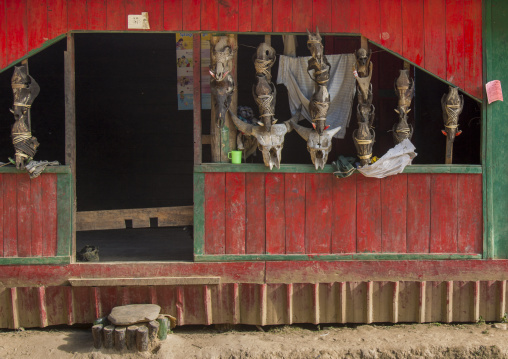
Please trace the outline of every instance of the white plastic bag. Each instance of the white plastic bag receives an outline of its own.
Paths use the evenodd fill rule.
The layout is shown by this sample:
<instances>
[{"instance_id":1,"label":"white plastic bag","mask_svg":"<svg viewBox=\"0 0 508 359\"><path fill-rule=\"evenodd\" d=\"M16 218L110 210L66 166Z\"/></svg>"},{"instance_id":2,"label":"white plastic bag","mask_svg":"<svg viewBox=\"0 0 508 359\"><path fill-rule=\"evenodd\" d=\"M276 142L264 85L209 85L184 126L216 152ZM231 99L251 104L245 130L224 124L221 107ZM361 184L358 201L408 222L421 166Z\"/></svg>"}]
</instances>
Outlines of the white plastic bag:
<instances>
[{"instance_id":1,"label":"white plastic bag","mask_svg":"<svg viewBox=\"0 0 508 359\"><path fill-rule=\"evenodd\" d=\"M373 164L364 166L358 168L358 171L367 177L383 178L394 174L402 173L404 169L407 165L411 165L412 159L417 156L414 145L407 139L406 139L391 149L377 161Z\"/></svg>"}]
</instances>

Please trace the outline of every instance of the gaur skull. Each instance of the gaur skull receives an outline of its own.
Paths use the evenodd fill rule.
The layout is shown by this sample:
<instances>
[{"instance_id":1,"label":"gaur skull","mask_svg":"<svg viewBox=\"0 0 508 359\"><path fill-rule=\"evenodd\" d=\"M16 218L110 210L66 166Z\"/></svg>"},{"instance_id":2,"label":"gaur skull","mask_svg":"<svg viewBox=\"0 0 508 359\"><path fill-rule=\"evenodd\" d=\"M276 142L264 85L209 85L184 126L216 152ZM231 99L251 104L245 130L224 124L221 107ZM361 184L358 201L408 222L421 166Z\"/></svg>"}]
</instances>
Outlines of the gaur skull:
<instances>
[{"instance_id":1,"label":"gaur skull","mask_svg":"<svg viewBox=\"0 0 508 359\"><path fill-rule=\"evenodd\" d=\"M314 164L316 170L323 169L327 161L329 153L332 148L332 139L335 134L339 132L341 128L340 126L334 129L326 130L321 134L320 134L314 129L301 126L292 120L290 121L291 125L302 138L307 141L307 148L311 156L312 163Z\"/></svg>"},{"instance_id":2,"label":"gaur skull","mask_svg":"<svg viewBox=\"0 0 508 359\"><path fill-rule=\"evenodd\" d=\"M356 58L356 62L355 67L357 72L360 77L364 77L369 76L372 69L370 66L370 60L372 52L369 48L369 50L363 48L359 48L355 53Z\"/></svg>"},{"instance_id":3,"label":"gaur skull","mask_svg":"<svg viewBox=\"0 0 508 359\"><path fill-rule=\"evenodd\" d=\"M358 122L358 129L354 130L353 134L353 138L359 159L362 166L367 165L371 163L372 151L373 145L375 141L375 133L373 129L369 127L368 123L364 122Z\"/></svg>"},{"instance_id":4,"label":"gaur skull","mask_svg":"<svg viewBox=\"0 0 508 359\"><path fill-rule=\"evenodd\" d=\"M308 36L307 46L311 53L311 57L308 61L308 66L307 71L312 80L316 82L319 85L325 85L329 80L330 74L330 70L331 66L324 54L324 48L321 42L322 40L317 27L315 35L311 33L307 30Z\"/></svg>"},{"instance_id":5,"label":"gaur skull","mask_svg":"<svg viewBox=\"0 0 508 359\"><path fill-rule=\"evenodd\" d=\"M408 70L400 70L400 74L395 83L395 91L399 99L398 104L399 107L405 107L407 110L410 106L414 93L414 82L410 79L409 75Z\"/></svg>"},{"instance_id":6,"label":"gaur skull","mask_svg":"<svg viewBox=\"0 0 508 359\"><path fill-rule=\"evenodd\" d=\"M458 120L463 108L464 102L463 96L458 94L458 88L450 86L448 94L444 94L441 101L442 107L444 124L445 128L442 132L447 136L446 151L446 157L445 164L452 164L453 143L456 136L460 135L462 131L458 131Z\"/></svg>"},{"instance_id":7,"label":"gaur skull","mask_svg":"<svg viewBox=\"0 0 508 359\"><path fill-rule=\"evenodd\" d=\"M225 79L227 75L231 72L232 68L233 51L231 47L227 43L227 37L222 36L212 50L212 60L210 68L210 74L215 81L219 82Z\"/></svg>"},{"instance_id":8,"label":"gaur skull","mask_svg":"<svg viewBox=\"0 0 508 359\"><path fill-rule=\"evenodd\" d=\"M412 139L413 130L412 126L408 124L407 119L407 114L412 110L407 108L404 106L399 106L399 108L394 110L399 116L399 123L394 124L393 131L393 135L394 143L397 144L401 142L406 139Z\"/></svg>"},{"instance_id":9,"label":"gaur skull","mask_svg":"<svg viewBox=\"0 0 508 359\"><path fill-rule=\"evenodd\" d=\"M320 135L324 134L322 133L330 126L326 126L326 118L330 103L330 96L328 91L325 86L318 86L318 90L313 94L309 103L309 112L313 123L312 124L314 128L318 133Z\"/></svg>"},{"instance_id":10,"label":"gaur skull","mask_svg":"<svg viewBox=\"0 0 508 359\"><path fill-rule=\"evenodd\" d=\"M267 80L266 76L262 75L257 75L257 84L253 86L253 96L255 101L258 106L260 115L260 121L257 123L261 126L265 126L267 131L269 132L273 123L274 125L277 121L274 117L275 113L276 95L276 89L275 85Z\"/></svg>"},{"instance_id":11,"label":"gaur skull","mask_svg":"<svg viewBox=\"0 0 508 359\"><path fill-rule=\"evenodd\" d=\"M267 79L267 81L271 81L271 74L270 70L274 63L276 59L276 55L275 50L271 46L266 43L261 43L258 47L256 53L255 58L253 59L257 75L264 75Z\"/></svg>"},{"instance_id":12,"label":"gaur skull","mask_svg":"<svg viewBox=\"0 0 508 359\"><path fill-rule=\"evenodd\" d=\"M271 126L271 130L267 131L266 127L262 126L254 126L241 121L230 109L229 111L232 119L238 130L246 134L256 137L258 144L258 148L262 153L265 165L271 169L274 167L280 168L281 157L281 153L284 143L285 134L290 131L291 127L287 122L283 124L276 124ZM293 118L298 118L300 114L297 113Z\"/></svg>"},{"instance_id":13,"label":"gaur skull","mask_svg":"<svg viewBox=\"0 0 508 359\"><path fill-rule=\"evenodd\" d=\"M217 118L217 127L222 128L224 125L225 117L231 103L231 97L234 91L235 87L233 78L230 73L221 81L217 81L214 79L211 80L211 92L215 100L215 111Z\"/></svg>"}]
</instances>

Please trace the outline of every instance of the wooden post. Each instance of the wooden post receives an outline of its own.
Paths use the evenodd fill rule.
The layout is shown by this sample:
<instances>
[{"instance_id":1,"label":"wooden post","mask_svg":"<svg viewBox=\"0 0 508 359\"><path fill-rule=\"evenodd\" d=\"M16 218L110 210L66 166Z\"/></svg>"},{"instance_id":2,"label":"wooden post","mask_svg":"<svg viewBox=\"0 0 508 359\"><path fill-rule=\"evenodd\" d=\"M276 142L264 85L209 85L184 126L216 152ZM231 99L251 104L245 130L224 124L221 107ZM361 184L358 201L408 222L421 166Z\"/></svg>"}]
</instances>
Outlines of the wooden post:
<instances>
[{"instance_id":1,"label":"wooden post","mask_svg":"<svg viewBox=\"0 0 508 359\"><path fill-rule=\"evenodd\" d=\"M151 341L156 340L159 329L160 324L156 321L154 320L155 321L151 321L148 323L149 335L149 340Z\"/></svg>"},{"instance_id":2,"label":"wooden post","mask_svg":"<svg viewBox=\"0 0 508 359\"><path fill-rule=\"evenodd\" d=\"M67 35L67 51L64 52L64 78L65 100L65 164L70 166L72 175L74 196L72 210L72 232L71 251L72 261L75 262L76 250L76 214L77 210L76 197L76 128L75 96L75 62L74 39L74 35L70 31Z\"/></svg>"},{"instance_id":3,"label":"wooden post","mask_svg":"<svg viewBox=\"0 0 508 359\"><path fill-rule=\"evenodd\" d=\"M114 335L115 349L119 351L125 349L126 345L126 327L116 327L114 333Z\"/></svg>"},{"instance_id":4,"label":"wooden post","mask_svg":"<svg viewBox=\"0 0 508 359\"><path fill-rule=\"evenodd\" d=\"M136 340L137 350L141 352L147 351L148 349L148 342L149 344L148 337L148 328L144 326L140 326L137 331Z\"/></svg>"},{"instance_id":5,"label":"wooden post","mask_svg":"<svg viewBox=\"0 0 508 359\"><path fill-rule=\"evenodd\" d=\"M197 33L193 35L193 85L194 86L193 93L193 105L194 127L194 164L198 165L202 163L202 133L201 110L201 33Z\"/></svg>"},{"instance_id":6,"label":"wooden post","mask_svg":"<svg viewBox=\"0 0 508 359\"><path fill-rule=\"evenodd\" d=\"M104 335L104 348L110 349L113 348L114 338L113 339L113 334L115 327L114 325L109 325L105 327L104 327L103 331Z\"/></svg>"},{"instance_id":7,"label":"wooden post","mask_svg":"<svg viewBox=\"0 0 508 359\"><path fill-rule=\"evenodd\" d=\"M94 344L94 346L96 349L100 349L102 347L103 337L103 332L102 334L103 329L103 325L101 324L97 324L92 327L92 332Z\"/></svg>"},{"instance_id":8,"label":"wooden post","mask_svg":"<svg viewBox=\"0 0 508 359\"><path fill-rule=\"evenodd\" d=\"M211 142L212 162L221 162L225 163L229 162L228 156L228 152L236 149L236 137L237 131L235 126L230 117L229 112L226 116L224 123L224 127L221 129L217 127L215 119L215 100L212 95L211 104ZM232 96L230 108L235 114L237 110L237 99L238 95L237 88L237 34L227 34L228 44L232 49L234 53L232 64L232 69L231 73L235 83L235 90ZM221 36L212 36L210 47L211 47L210 51L212 52L215 46L219 42Z\"/></svg>"},{"instance_id":9,"label":"wooden post","mask_svg":"<svg viewBox=\"0 0 508 359\"><path fill-rule=\"evenodd\" d=\"M138 327L139 326L134 325L130 325L132 326L127 327L126 334L126 345L128 349L132 349L131 350L136 348L136 338Z\"/></svg>"}]
</instances>

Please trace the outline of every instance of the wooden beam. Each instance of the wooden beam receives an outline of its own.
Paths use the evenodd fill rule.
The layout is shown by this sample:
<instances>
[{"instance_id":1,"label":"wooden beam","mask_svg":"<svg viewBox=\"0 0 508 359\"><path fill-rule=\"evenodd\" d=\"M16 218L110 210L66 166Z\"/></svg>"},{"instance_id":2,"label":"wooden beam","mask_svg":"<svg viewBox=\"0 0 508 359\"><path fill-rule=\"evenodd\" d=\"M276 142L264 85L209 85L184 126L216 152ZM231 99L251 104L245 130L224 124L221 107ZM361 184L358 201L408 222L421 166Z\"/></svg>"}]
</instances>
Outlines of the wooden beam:
<instances>
[{"instance_id":1,"label":"wooden beam","mask_svg":"<svg viewBox=\"0 0 508 359\"><path fill-rule=\"evenodd\" d=\"M202 134L201 109L201 33L197 33L193 35L193 106L194 128L194 164L197 165L202 163L202 142L201 138Z\"/></svg>"},{"instance_id":2,"label":"wooden beam","mask_svg":"<svg viewBox=\"0 0 508 359\"><path fill-rule=\"evenodd\" d=\"M72 181L72 187L74 191L73 205L71 206L72 216L71 214L72 228L72 238L71 251L72 261L75 262L76 248L76 218L77 206L75 190L76 186L76 120L75 97L75 57L74 34L69 32L67 35L67 51L64 52L64 76L65 110L65 164L71 167Z\"/></svg>"},{"instance_id":3,"label":"wooden beam","mask_svg":"<svg viewBox=\"0 0 508 359\"><path fill-rule=\"evenodd\" d=\"M193 224L193 206L182 206L180 207L169 207L153 208L131 209L96 211L77 212L76 231L112 229L126 229L125 220L132 220L132 224L133 228L145 228L150 227L150 218L158 218L158 227L175 226L184 226Z\"/></svg>"},{"instance_id":4,"label":"wooden beam","mask_svg":"<svg viewBox=\"0 0 508 359\"><path fill-rule=\"evenodd\" d=\"M220 284L221 278L219 277L209 276L211 277L156 277L134 278L70 278L69 281L70 285L74 287L93 287L116 286L152 286L175 285L181 286L182 285L216 285Z\"/></svg>"}]
</instances>

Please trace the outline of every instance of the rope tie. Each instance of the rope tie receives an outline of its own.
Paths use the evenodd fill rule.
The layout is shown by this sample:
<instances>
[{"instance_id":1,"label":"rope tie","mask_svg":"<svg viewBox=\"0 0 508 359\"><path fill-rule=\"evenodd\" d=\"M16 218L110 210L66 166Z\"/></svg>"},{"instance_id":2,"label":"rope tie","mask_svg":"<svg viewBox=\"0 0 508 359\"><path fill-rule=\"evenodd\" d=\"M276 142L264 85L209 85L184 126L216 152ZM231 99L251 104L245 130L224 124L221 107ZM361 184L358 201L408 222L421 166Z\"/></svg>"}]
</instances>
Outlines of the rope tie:
<instances>
[{"instance_id":1,"label":"rope tie","mask_svg":"<svg viewBox=\"0 0 508 359\"><path fill-rule=\"evenodd\" d=\"M308 39L307 44L317 43L321 44L321 41L316 39Z\"/></svg>"},{"instance_id":2,"label":"rope tie","mask_svg":"<svg viewBox=\"0 0 508 359\"><path fill-rule=\"evenodd\" d=\"M275 62L275 59L267 60L259 59L255 59L254 63L255 69L257 74L263 74L267 79L269 82L271 79L271 75L270 71L269 71Z\"/></svg>"},{"instance_id":3,"label":"rope tie","mask_svg":"<svg viewBox=\"0 0 508 359\"><path fill-rule=\"evenodd\" d=\"M316 117L311 120L314 121L323 119L326 120L327 113L329 108L329 102L320 102L312 99L311 104L313 104L312 109L313 107L316 111L315 116Z\"/></svg>"},{"instance_id":4,"label":"rope tie","mask_svg":"<svg viewBox=\"0 0 508 359\"><path fill-rule=\"evenodd\" d=\"M13 84L10 86L14 89L19 89L28 88L28 85L22 84Z\"/></svg>"},{"instance_id":5,"label":"rope tie","mask_svg":"<svg viewBox=\"0 0 508 359\"><path fill-rule=\"evenodd\" d=\"M31 132L22 132L20 133L13 133L13 144L16 144L21 142L25 140L29 140L32 136Z\"/></svg>"},{"instance_id":6,"label":"rope tie","mask_svg":"<svg viewBox=\"0 0 508 359\"><path fill-rule=\"evenodd\" d=\"M403 133L408 134L412 131L408 128L406 128L404 129L396 130L397 133Z\"/></svg>"},{"instance_id":7,"label":"rope tie","mask_svg":"<svg viewBox=\"0 0 508 359\"><path fill-rule=\"evenodd\" d=\"M458 118L461 111L460 106L461 105L446 105L446 113L448 117L448 121L445 123L445 127L448 128L457 128L458 126Z\"/></svg>"},{"instance_id":8,"label":"rope tie","mask_svg":"<svg viewBox=\"0 0 508 359\"><path fill-rule=\"evenodd\" d=\"M360 145L365 145L370 144L374 141L370 140L365 140L357 139L356 137L354 138L356 142Z\"/></svg>"},{"instance_id":9,"label":"rope tie","mask_svg":"<svg viewBox=\"0 0 508 359\"><path fill-rule=\"evenodd\" d=\"M260 113L261 113L260 117L264 117L275 116L272 112L272 107L273 95L262 95L255 98L256 104L258 105Z\"/></svg>"},{"instance_id":10,"label":"rope tie","mask_svg":"<svg viewBox=\"0 0 508 359\"><path fill-rule=\"evenodd\" d=\"M371 153L367 155L359 155L357 156L361 159L370 159L372 157L372 153Z\"/></svg>"},{"instance_id":11,"label":"rope tie","mask_svg":"<svg viewBox=\"0 0 508 359\"><path fill-rule=\"evenodd\" d=\"M16 106L22 107L31 108L31 105L21 103L17 102L14 102L13 105Z\"/></svg>"}]
</instances>

